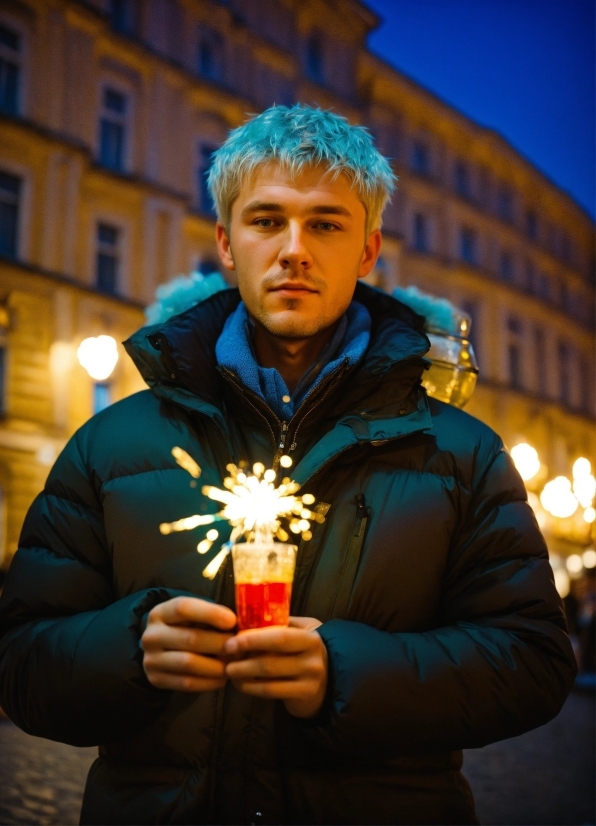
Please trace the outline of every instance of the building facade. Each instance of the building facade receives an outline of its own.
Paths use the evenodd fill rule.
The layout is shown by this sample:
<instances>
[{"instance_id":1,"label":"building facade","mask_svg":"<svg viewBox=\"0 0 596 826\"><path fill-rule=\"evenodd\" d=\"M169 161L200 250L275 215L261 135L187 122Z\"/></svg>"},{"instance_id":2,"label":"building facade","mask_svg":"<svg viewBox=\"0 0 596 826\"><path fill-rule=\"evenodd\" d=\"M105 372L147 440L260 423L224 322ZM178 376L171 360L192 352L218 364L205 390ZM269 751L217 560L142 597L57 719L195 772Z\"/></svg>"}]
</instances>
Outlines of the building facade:
<instances>
[{"instance_id":1,"label":"building facade","mask_svg":"<svg viewBox=\"0 0 596 826\"><path fill-rule=\"evenodd\" d=\"M0 8L0 559L6 568L16 547L23 516L66 439L101 405L142 388L142 381L123 351L109 383L92 380L75 358L81 339L108 333L120 342L144 322L143 307L152 301L157 286L179 273L217 268L213 208L204 180L212 152L245 117L274 103L302 102L332 109L368 126L399 177L398 191L385 216L383 253L370 282L386 290L410 284L453 301L473 317L472 336L480 364L480 382L467 409L496 429L510 446L525 440L538 449L545 477L568 473L578 455L596 459L594 428L594 225L587 214L497 134L479 126L369 52L366 37L380 21L358 0L67 0L5 0Z\"/></svg>"}]
</instances>

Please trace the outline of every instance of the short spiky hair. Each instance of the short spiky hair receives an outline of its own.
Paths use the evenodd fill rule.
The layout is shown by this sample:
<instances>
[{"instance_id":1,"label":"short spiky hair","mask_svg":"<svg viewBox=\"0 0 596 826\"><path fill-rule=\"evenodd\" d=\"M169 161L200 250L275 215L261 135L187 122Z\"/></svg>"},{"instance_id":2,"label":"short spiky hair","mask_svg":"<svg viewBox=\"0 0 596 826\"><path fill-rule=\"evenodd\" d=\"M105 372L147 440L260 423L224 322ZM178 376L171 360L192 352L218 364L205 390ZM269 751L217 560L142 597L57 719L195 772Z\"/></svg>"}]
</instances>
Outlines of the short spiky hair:
<instances>
[{"instance_id":1,"label":"short spiky hair","mask_svg":"<svg viewBox=\"0 0 596 826\"><path fill-rule=\"evenodd\" d=\"M331 112L296 104L292 107L274 106L253 117L243 125L231 131L226 141L214 154L208 177L208 186L215 203L219 220L228 228L233 204L243 183L260 165L269 161L276 161L295 173L312 164L323 164L333 173L346 175L357 192L366 209L366 234L380 227L384 208L395 186L395 177L388 162L375 147L371 136L365 127L352 125L343 117Z\"/></svg>"}]
</instances>

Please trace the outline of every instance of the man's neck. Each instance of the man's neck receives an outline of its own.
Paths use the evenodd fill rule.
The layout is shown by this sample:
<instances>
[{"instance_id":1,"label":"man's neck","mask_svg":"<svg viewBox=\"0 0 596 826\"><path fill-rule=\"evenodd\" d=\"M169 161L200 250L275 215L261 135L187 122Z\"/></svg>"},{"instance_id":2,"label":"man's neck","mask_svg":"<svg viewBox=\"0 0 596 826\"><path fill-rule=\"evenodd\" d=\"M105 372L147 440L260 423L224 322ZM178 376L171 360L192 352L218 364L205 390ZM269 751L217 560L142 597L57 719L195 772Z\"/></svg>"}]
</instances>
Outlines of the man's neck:
<instances>
[{"instance_id":1,"label":"man's neck","mask_svg":"<svg viewBox=\"0 0 596 826\"><path fill-rule=\"evenodd\" d=\"M291 393L304 374L318 359L332 338L340 322L341 318L329 327L310 337L297 339L282 338L272 334L256 321L254 325L253 345L258 364L262 367L274 368L280 373Z\"/></svg>"}]
</instances>

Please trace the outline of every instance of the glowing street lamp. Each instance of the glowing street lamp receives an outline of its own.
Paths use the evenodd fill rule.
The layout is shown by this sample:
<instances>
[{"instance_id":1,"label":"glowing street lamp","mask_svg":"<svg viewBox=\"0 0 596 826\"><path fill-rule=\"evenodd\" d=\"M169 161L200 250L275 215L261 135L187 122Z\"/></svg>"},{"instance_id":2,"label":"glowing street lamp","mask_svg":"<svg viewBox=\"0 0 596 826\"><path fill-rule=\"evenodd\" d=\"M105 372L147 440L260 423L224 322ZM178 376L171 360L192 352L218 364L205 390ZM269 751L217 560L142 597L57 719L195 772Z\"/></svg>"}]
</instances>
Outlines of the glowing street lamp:
<instances>
[{"instance_id":1,"label":"glowing street lamp","mask_svg":"<svg viewBox=\"0 0 596 826\"><path fill-rule=\"evenodd\" d=\"M591 471L591 466L588 459L582 457L577 459L573 466L573 493L583 508L590 510L596 491L596 480ZM594 520L586 519L588 522Z\"/></svg>"},{"instance_id":2,"label":"glowing street lamp","mask_svg":"<svg viewBox=\"0 0 596 826\"><path fill-rule=\"evenodd\" d=\"M545 510L555 517L564 519L573 515L578 507L578 500L572 491L570 480L563 476L559 476L547 483L540 495L540 501Z\"/></svg>"},{"instance_id":3,"label":"glowing street lamp","mask_svg":"<svg viewBox=\"0 0 596 826\"><path fill-rule=\"evenodd\" d=\"M536 450L527 443L521 443L511 448L511 455L516 467L524 482L530 480L537 474L540 469L541 464Z\"/></svg>"},{"instance_id":4,"label":"glowing street lamp","mask_svg":"<svg viewBox=\"0 0 596 826\"><path fill-rule=\"evenodd\" d=\"M115 340L112 336L104 335L87 338L81 342L77 351L77 357L79 362L86 370L92 379L101 382L107 380L112 373L118 360L118 355L117 344Z\"/></svg>"}]
</instances>

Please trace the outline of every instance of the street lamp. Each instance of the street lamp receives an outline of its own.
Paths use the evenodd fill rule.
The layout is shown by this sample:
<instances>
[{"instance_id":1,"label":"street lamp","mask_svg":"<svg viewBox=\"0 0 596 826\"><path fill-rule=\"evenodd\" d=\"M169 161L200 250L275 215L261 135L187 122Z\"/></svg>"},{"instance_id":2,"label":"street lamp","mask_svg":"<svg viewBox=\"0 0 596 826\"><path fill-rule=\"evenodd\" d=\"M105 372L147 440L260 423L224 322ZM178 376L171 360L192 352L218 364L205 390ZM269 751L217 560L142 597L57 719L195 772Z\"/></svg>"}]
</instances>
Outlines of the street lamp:
<instances>
[{"instance_id":1,"label":"street lamp","mask_svg":"<svg viewBox=\"0 0 596 826\"><path fill-rule=\"evenodd\" d=\"M97 337L89 337L82 341L77 350L77 357L79 362L86 370L91 378L101 382L106 381L112 373L118 360L117 344L114 338L108 335L101 335Z\"/></svg>"},{"instance_id":2,"label":"street lamp","mask_svg":"<svg viewBox=\"0 0 596 826\"><path fill-rule=\"evenodd\" d=\"M533 447L526 443L521 443L511 448L511 453L514 463L524 482L533 478L539 472L541 465L537 451Z\"/></svg>"},{"instance_id":3,"label":"street lamp","mask_svg":"<svg viewBox=\"0 0 596 826\"><path fill-rule=\"evenodd\" d=\"M540 496L540 501L545 510L555 517L564 519L573 515L577 509L579 503L571 488L571 483L569 479L563 476L559 476L546 484Z\"/></svg>"}]
</instances>

